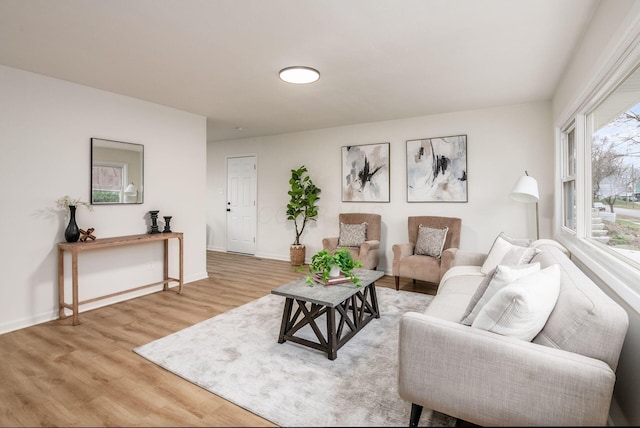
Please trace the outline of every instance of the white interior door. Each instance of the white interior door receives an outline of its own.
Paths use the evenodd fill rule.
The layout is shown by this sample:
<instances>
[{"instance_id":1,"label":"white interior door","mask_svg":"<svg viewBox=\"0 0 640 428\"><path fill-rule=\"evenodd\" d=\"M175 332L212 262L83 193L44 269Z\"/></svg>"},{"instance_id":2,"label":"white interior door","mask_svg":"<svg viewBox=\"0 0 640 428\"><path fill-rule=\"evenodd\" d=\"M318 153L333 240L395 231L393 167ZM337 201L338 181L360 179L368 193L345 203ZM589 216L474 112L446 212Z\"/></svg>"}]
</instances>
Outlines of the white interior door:
<instances>
[{"instance_id":1,"label":"white interior door","mask_svg":"<svg viewBox=\"0 0 640 428\"><path fill-rule=\"evenodd\" d=\"M256 156L246 156L242 157L227 157L227 251L249 254L255 254L255 236L257 209L256 205L257 177L257 167Z\"/></svg>"}]
</instances>

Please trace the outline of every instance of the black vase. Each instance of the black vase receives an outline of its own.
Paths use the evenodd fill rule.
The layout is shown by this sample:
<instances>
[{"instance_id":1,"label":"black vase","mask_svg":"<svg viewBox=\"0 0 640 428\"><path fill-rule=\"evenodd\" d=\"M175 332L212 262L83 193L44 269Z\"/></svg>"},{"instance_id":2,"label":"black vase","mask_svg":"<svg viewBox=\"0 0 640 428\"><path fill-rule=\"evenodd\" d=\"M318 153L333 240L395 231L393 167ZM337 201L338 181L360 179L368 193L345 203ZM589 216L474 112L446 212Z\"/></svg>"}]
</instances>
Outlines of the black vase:
<instances>
[{"instance_id":1,"label":"black vase","mask_svg":"<svg viewBox=\"0 0 640 428\"><path fill-rule=\"evenodd\" d=\"M77 242L80 236L80 231L76 222L75 218L76 206L69 206L70 218L69 223L65 231L65 238L67 242Z\"/></svg>"}]
</instances>

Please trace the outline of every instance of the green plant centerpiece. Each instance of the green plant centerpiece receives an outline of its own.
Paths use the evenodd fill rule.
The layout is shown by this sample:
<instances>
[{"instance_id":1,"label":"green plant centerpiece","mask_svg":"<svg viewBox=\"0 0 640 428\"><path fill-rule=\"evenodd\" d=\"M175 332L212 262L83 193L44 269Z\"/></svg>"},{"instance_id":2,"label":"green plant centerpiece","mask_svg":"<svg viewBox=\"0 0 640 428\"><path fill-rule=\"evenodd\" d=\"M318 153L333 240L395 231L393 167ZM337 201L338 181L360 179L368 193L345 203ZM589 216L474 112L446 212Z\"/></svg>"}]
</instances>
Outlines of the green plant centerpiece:
<instances>
[{"instance_id":1,"label":"green plant centerpiece","mask_svg":"<svg viewBox=\"0 0 640 428\"><path fill-rule=\"evenodd\" d=\"M303 165L297 169L292 169L289 183L291 187L288 193L290 197L286 213L288 220L294 221L295 231L295 239L291 247L291 263L295 266L299 266L303 264L305 259L304 254L305 247L301 244L300 239L308 222L315 221L318 215L318 208L317 204L320 198L321 189L316 186L310 178L306 167Z\"/></svg>"},{"instance_id":2,"label":"green plant centerpiece","mask_svg":"<svg viewBox=\"0 0 640 428\"><path fill-rule=\"evenodd\" d=\"M310 274L320 276L323 282L327 282L331 276L332 267L339 267L339 273L343 275L356 285L357 287L361 287L359 280L352 269L362 267L362 263L354 259L349 251L345 248L341 248L331 253L326 248L313 255L308 269ZM310 284L314 283L313 276L307 276L306 280Z\"/></svg>"}]
</instances>

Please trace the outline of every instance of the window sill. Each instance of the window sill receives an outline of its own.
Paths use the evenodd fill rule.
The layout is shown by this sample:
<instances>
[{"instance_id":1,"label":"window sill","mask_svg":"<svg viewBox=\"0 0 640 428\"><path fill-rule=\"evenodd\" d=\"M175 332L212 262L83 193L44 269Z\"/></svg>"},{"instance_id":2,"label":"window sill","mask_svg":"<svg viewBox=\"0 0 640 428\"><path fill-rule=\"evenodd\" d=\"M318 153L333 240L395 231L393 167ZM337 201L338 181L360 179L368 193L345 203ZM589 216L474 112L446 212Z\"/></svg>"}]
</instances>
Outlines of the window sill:
<instances>
[{"instance_id":1,"label":"window sill","mask_svg":"<svg viewBox=\"0 0 640 428\"><path fill-rule=\"evenodd\" d=\"M608 294L613 298L621 299L637 312L640 313L640 270L631 265L600 249L595 245L585 240L579 240L572 234L561 232L556 239L571 252L573 261L595 282Z\"/></svg>"}]
</instances>

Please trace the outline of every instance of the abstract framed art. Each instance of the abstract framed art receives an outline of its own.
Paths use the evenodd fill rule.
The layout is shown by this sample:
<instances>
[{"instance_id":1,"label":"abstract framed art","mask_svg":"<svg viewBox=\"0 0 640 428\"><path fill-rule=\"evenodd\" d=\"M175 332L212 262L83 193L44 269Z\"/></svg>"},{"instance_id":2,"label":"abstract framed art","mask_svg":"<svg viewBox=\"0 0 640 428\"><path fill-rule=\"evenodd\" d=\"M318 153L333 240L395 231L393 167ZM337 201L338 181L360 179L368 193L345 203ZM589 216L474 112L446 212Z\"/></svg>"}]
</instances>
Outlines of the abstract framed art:
<instances>
[{"instance_id":1,"label":"abstract framed art","mask_svg":"<svg viewBox=\"0 0 640 428\"><path fill-rule=\"evenodd\" d=\"M342 146L342 202L390 202L390 182L389 165L390 143L347 146Z\"/></svg>"},{"instance_id":2,"label":"abstract framed art","mask_svg":"<svg viewBox=\"0 0 640 428\"><path fill-rule=\"evenodd\" d=\"M467 181L467 136L463 135L451 136L406 141L407 159L407 202L468 202Z\"/></svg>"}]
</instances>

